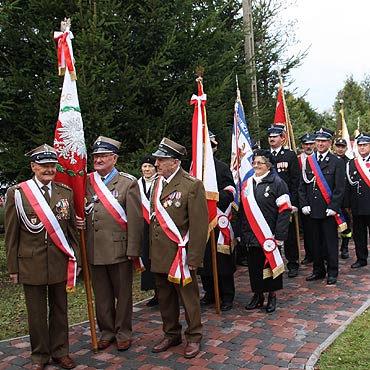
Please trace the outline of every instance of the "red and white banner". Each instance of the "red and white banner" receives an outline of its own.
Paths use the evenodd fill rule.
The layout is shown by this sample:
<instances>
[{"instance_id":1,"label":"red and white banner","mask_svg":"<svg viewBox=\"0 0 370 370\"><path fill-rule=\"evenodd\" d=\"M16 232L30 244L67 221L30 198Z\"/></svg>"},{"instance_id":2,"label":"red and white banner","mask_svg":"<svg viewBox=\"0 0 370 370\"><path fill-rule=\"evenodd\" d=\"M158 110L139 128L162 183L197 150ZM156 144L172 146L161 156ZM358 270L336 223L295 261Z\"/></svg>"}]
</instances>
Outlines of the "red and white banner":
<instances>
[{"instance_id":1,"label":"red and white banner","mask_svg":"<svg viewBox=\"0 0 370 370\"><path fill-rule=\"evenodd\" d=\"M213 229L217 223L217 202L219 198L215 168L212 149L209 137L208 128L206 118L206 112L205 108L206 102L206 95L203 91L202 78L198 77L197 81L198 85L198 95L193 95L189 104L194 105L194 112L192 120L192 164L190 174L202 181L206 192L209 220L209 231Z\"/></svg>"},{"instance_id":2,"label":"red and white banner","mask_svg":"<svg viewBox=\"0 0 370 370\"><path fill-rule=\"evenodd\" d=\"M244 188L242 190L242 202L245 214L253 232L262 248L266 258L266 264L268 261L269 267L267 268L271 270L272 274L266 273L264 272L264 278L271 276L275 278L284 272L284 264L275 239L268 224L255 199L253 187L253 179L252 177L247 180Z\"/></svg>"},{"instance_id":3,"label":"red and white banner","mask_svg":"<svg viewBox=\"0 0 370 370\"><path fill-rule=\"evenodd\" d=\"M67 65L69 73L65 73L62 91L61 93L59 114L54 136L54 147L57 152L58 158L57 171L55 181L63 183L72 188L74 193L74 203L77 215L81 218L85 218L84 209L84 200L86 192L86 162L87 156L84 135L83 123L82 118L77 91L76 72L73 63L73 53L71 40L73 36L69 29L63 33L59 32L54 32L54 39L58 40L58 65Z\"/></svg>"},{"instance_id":4,"label":"red and white banner","mask_svg":"<svg viewBox=\"0 0 370 370\"><path fill-rule=\"evenodd\" d=\"M178 246L177 253L169 271L168 280L175 283L180 284L182 280L182 285L184 286L191 282L192 280L187 262L186 245L189 240L189 229L183 238L176 225L169 215L168 213L161 203L160 199L163 188L163 178L161 175L157 181L157 182L154 194L154 204L156 217L162 229L170 240L174 241Z\"/></svg>"},{"instance_id":5,"label":"red and white banner","mask_svg":"<svg viewBox=\"0 0 370 370\"><path fill-rule=\"evenodd\" d=\"M54 244L59 249L69 257L67 271L67 283L66 288L67 292L71 292L75 290L76 280L77 262L73 250L70 246L58 221L53 212L34 180L29 180L19 184L31 206L42 223Z\"/></svg>"}]
</instances>

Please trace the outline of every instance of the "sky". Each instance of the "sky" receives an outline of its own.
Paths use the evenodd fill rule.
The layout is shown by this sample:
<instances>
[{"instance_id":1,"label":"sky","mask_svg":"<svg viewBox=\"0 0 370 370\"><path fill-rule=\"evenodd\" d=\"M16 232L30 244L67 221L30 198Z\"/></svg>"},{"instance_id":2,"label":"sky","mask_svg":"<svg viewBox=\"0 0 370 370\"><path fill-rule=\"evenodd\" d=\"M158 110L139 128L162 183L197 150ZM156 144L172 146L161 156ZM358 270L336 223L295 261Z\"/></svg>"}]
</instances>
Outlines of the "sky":
<instances>
[{"instance_id":1,"label":"sky","mask_svg":"<svg viewBox=\"0 0 370 370\"><path fill-rule=\"evenodd\" d=\"M289 51L296 52L300 50L304 50L311 45L307 56L303 61L302 65L294 69L291 74L295 82L288 87L289 92L296 88L296 96L301 96L308 90L304 100L309 102L312 108L321 113L327 110L331 111L338 92L342 89L347 78L352 75L355 81L360 82L364 79L366 74L370 74L370 0L296 0L296 4L289 7L283 14L283 18L290 19L296 19L295 32L299 45L290 47Z\"/></svg>"}]
</instances>

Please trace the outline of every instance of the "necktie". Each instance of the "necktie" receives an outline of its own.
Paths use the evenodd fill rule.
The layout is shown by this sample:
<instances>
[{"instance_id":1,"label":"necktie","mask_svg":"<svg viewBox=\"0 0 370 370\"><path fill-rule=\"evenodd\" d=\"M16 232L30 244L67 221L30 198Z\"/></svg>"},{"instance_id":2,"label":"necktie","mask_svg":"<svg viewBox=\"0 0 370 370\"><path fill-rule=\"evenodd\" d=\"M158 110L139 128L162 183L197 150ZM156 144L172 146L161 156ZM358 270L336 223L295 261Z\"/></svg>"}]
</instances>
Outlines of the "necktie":
<instances>
[{"instance_id":1,"label":"necktie","mask_svg":"<svg viewBox=\"0 0 370 370\"><path fill-rule=\"evenodd\" d=\"M274 157L277 155L277 152L274 150L273 149L272 154Z\"/></svg>"},{"instance_id":2,"label":"necktie","mask_svg":"<svg viewBox=\"0 0 370 370\"><path fill-rule=\"evenodd\" d=\"M50 204L50 199L49 190L48 186L44 185L43 187L42 185L42 190L44 191L44 195L43 193L45 199L48 204Z\"/></svg>"},{"instance_id":3,"label":"necktie","mask_svg":"<svg viewBox=\"0 0 370 370\"><path fill-rule=\"evenodd\" d=\"M321 163L323 159L323 155L321 153L319 156L319 163Z\"/></svg>"}]
</instances>

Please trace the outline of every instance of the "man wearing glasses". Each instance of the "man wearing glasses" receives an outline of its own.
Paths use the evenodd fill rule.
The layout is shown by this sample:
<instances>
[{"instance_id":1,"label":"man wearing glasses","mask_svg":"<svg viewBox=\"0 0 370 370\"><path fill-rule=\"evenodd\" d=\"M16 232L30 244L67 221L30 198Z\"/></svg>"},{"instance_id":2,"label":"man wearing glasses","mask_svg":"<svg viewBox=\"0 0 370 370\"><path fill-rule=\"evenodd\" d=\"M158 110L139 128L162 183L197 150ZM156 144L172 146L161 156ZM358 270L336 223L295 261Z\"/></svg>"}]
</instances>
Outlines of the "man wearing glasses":
<instances>
[{"instance_id":1,"label":"man wearing glasses","mask_svg":"<svg viewBox=\"0 0 370 370\"><path fill-rule=\"evenodd\" d=\"M132 176L123 172L118 172L115 166L118 158L118 152L121 142L100 135L94 143L92 155L95 171L89 175L86 193L87 205L85 210L87 217L87 249L88 259L91 269L92 281L95 297L96 313L97 321L101 334L98 344L98 349L106 349L114 340L119 351L127 350L131 346L132 330L132 299L133 259L140 256L143 231L143 221L140 192L137 180Z\"/></svg>"}]
</instances>

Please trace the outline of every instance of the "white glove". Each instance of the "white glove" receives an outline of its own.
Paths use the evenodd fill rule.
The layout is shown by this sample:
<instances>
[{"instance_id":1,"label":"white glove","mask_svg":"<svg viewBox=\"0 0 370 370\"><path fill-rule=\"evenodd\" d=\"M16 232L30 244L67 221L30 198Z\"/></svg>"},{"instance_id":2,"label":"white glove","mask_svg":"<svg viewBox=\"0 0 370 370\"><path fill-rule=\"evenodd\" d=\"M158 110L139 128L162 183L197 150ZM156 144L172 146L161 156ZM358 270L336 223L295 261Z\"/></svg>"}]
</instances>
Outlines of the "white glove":
<instances>
[{"instance_id":1,"label":"white glove","mask_svg":"<svg viewBox=\"0 0 370 370\"><path fill-rule=\"evenodd\" d=\"M305 215L309 215L311 213L311 209L310 206L306 206L302 208L302 213Z\"/></svg>"},{"instance_id":2,"label":"white glove","mask_svg":"<svg viewBox=\"0 0 370 370\"><path fill-rule=\"evenodd\" d=\"M336 215L336 211L333 210L328 208L327 210L326 208L326 216L329 217L334 216Z\"/></svg>"},{"instance_id":3,"label":"white glove","mask_svg":"<svg viewBox=\"0 0 370 370\"><path fill-rule=\"evenodd\" d=\"M278 240L276 240L277 245L279 246L283 246L284 245L284 241Z\"/></svg>"},{"instance_id":4,"label":"white glove","mask_svg":"<svg viewBox=\"0 0 370 370\"><path fill-rule=\"evenodd\" d=\"M292 206L292 210L291 213L294 214L298 212L298 208L294 206Z\"/></svg>"}]
</instances>

